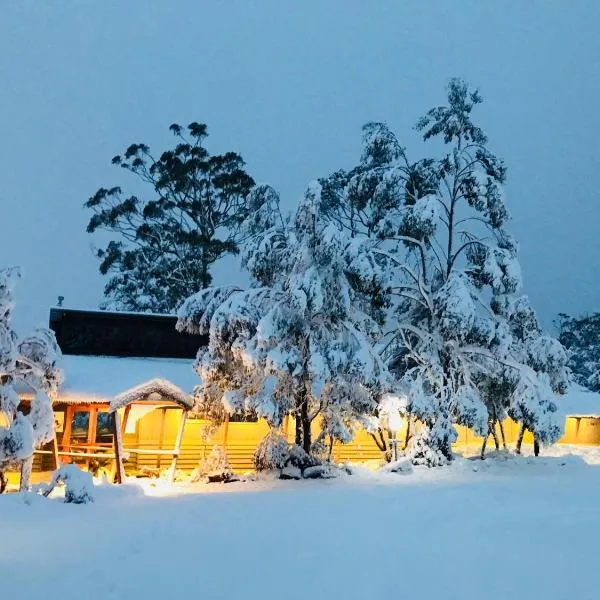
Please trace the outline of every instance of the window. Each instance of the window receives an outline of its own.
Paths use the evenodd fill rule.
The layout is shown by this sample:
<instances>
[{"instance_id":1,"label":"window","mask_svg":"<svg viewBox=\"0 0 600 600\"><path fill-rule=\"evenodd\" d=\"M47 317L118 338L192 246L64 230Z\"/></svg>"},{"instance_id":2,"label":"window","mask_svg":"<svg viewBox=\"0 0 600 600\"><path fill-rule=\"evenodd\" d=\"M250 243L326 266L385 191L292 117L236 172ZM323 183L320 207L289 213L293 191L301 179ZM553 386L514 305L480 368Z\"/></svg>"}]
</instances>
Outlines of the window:
<instances>
[{"instance_id":1,"label":"window","mask_svg":"<svg viewBox=\"0 0 600 600\"><path fill-rule=\"evenodd\" d=\"M87 442L90 420L90 412L86 410L84 411L75 411L73 414L71 426L71 440L78 442Z\"/></svg>"},{"instance_id":2,"label":"window","mask_svg":"<svg viewBox=\"0 0 600 600\"><path fill-rule=\"evenodd\" d=\"M96 436L95 443L112 443L113 439L114 417L114 413L110 413L106 411L98 411L97 416Z\"/></svg>"}]
</instances>

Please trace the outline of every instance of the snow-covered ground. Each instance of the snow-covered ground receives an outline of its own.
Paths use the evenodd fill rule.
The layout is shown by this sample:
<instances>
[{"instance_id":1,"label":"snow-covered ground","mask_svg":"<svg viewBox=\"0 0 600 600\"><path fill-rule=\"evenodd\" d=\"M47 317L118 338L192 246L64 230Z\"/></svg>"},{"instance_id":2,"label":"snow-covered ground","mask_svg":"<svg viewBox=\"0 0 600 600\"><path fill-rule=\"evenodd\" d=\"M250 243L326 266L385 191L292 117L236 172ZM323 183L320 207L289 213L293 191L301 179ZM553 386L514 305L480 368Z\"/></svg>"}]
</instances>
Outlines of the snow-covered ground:
<instances>
[{"instance_id":1,"label":"snow-covered ground","mask_svg":"<svg viewBox=\"0 0 600 600\"><path fill-rule=\"evenodd\" d=\"M0 565L2 597L20 600L39 598L69 600L77 598L142 600L199 598L216 599L357 599L386 598L486 600L506 599L583 600L600 598L600 587L596 578L600 529L600 450L559 448L541 459L495 457L482 462L460 459L449 469L419 470L407 475L365 473L337 480L288 482L269 481L221 485L199 485L175 490L147 485L98 486L94 504L68 506L60 501L12 494L0 498Z\"/></svg>"}]
</instances>

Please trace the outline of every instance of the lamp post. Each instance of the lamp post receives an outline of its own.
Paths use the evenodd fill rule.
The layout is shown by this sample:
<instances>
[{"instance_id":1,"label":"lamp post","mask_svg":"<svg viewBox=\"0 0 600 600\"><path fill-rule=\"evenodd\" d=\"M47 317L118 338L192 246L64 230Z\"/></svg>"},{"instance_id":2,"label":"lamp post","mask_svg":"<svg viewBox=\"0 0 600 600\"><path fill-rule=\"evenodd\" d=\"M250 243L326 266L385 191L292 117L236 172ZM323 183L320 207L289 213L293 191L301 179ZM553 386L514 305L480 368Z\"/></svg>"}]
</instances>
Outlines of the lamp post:
<instances>
[{"instance_id":1,"label":"lamp post","mask_svg":"<svg viewBox=\"0 0 600 600\"><path fill-rule=\"evenodd\" d=\"M390 443L392 447L394 461L398 461L398 433L402 427L402 418L399 411L395 406L387 413L387 423L390 436Z\"/></svg>"},{"instance_id":2,"label":"lamp post","mask_svg":"<svg viewBox=\"0 0 600 600\"><path fill-rule=\"evenodd\" d=\"M393 460L398 461L398 434L401 430L403 425L403 419L402 414L406 413L407 399L404 395L399 395L387 393L383 395L380 401L379 410L380 427L387 430L392 451Z\"/></svg>"}]
</instances>

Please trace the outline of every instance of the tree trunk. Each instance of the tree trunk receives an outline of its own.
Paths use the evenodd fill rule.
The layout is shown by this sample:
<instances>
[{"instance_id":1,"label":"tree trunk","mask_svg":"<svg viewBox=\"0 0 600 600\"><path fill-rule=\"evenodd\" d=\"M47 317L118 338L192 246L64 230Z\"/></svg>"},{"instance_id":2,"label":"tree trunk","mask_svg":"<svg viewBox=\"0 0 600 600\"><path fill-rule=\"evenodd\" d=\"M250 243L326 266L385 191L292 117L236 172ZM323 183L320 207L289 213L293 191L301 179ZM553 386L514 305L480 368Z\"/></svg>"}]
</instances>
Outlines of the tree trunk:
<instances>
[{"instance_id":1,"label":"tree trunk","mask_svg":"<svg viewBox=\"0 0 600 600\"><path fill-rule=\"evenodd\" d=\"M494 440L496 450L499 450L500 448L499 440L497 434L495 427L496 421L493 421L490 425L490 432Z\"/></svg>"},{"instance_id":2,"label":"tree trunk","mask_svg":"<svg viewBox=\"0 0 600 600\"><path fill-rule=\"evenodd\" d=\"M452 452L451 443L448 437L446 436L443 441L442 447L441 449L442 453L449 462L453 461L453 456Z\"/></svg>"},{"instance_id":3,"label":"tree trunk","mask_svg":"<svg viewBox=\"0 0 600 600\"><path fill-rule=\"evenodd\" d=\"M539 456L540 449L540 445L538 440L536 436L534 434L534 456Z\"/></svg>"},{"instance_id":4,"label":"tree trunk","mask_svg":"<svg viewBox=\"0 0 600 600\"><path fill-rule=\"evenodd\" d=\"M301 406L301 410L302 434L302 446L304 450L309 455L311 451L312 442L311 435L311 421L309 416L308 403L308 399L306 394L304 391Z\"/></svg>"},{"instance_id":5,"label":"tree trunk","mask_svg":"<svg viewBox=\"0 0 600 600\"><path fill-rule=\"evenodd\" d=\"M28 491L30 478L31 473L33 464L33 454L32 456L23 461L21 465L20 490L20 492Z\"/></svg>"},{"instance_id":6,"label":"tree trunk","mask_svg":"<svg viewBox=\"0 0 600 600\"><path fill-rule=\"evenodd\" d=\"M302 444L302 424L299 415L296 415L295 422L295 444L299 446L303 445Z\"/></svg>"},{"instance_id":7,"label":"tree trunk","mask_svg":"<svg viewBox=\"0 0 600 600\"><path fill-rule=\"evenodd\" d=\"M370 435L374 441L380 451L385 452L387 451L387 445L385 440L383 431L380 429L378 429L377 432L379 435L379 439L376 434L371 432Z\"/></svg>"},{"instance_id":8,"label":"tree trunk","mask_svg":"<svg viewBox=\"0 0 600 600\"><path fill-rule=\"evenodd\" d=\"M201 265L201 285L202 289L206 289L210 285L209 276L209 267L208 260L206 256L206 250L205 246L202 250Z\"/></svg>"},{"instance_id":9,"label":"tree trunk","mask_svg":"<svg viewBox=\"0 0 600 600\"><path fill-rule=\"evenodd\" d=\"M525 428L524 424L521 424L516 444L516 454L521 454L521 448L523 439L525 432Z\"/></svg>"},{"instance_id":10,"label":"tree trunk","mask_svg":"<svg viewBox=\"0 0 600 600\"><path fill-rule=\"evenodd\" d=\"M8 482L8 481L7 477L3 471L0 471L0 494L4 493L6 489Z\"/></svg>"},{"instance_id":11,"label":"tree trunk","mask_svg":"<svg viewBox=\"0 0 600 600\"><path fill-rule=\"evenodd\" d=\"M503 448L506 452L507 449L507 446L504 428L501 420L498 421L499 425L501 434Z\"/></svg>"},{"instance_id":12,"label":"tree trunk","mask_svg":"<svg viewBox=\"0 0 600 600\"><path fill-rule=\"evenodd\" d=\"M412 417L409 415L407 418L407 427L404 445L402 450L406 450L408 446L410 440L411 434L411 429Z\"/></svg>"},{"instance_id":13,"label":"tree trunk","mask_svg":"<svg viewBox=\"0 0 600 600\"><path fill-rule=\"evenodd\" d=\"M488 439L489 435L487 436L485 436L483 441L480 455L480 459L483 460L485 459L485 453Z\"/></svg>"}]
</instances>

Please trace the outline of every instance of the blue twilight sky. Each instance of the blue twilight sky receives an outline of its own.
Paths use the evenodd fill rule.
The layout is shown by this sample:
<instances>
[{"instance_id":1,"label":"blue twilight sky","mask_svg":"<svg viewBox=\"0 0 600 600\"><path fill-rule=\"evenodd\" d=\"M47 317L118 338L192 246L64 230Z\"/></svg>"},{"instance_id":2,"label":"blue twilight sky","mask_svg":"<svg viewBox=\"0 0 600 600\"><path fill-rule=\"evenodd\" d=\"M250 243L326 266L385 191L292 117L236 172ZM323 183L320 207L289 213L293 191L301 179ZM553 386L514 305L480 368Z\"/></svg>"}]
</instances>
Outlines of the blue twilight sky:
<instances>
[{"instance_id":1,"label":"blue twilight sky","mask_svg":"<svg viewBox=\"0 0 600 600\"><path fill-rule=\"evenodd\" d=\"M19 331L46 322L48 308L62 294L71 307L95 307L102 298L102 282L85 228L89 216L81 205L99 186L133 183L126 173L110 165L110 159L133 141L143 141L160 150L172 141L167 125L198 120L208 123L210 151L239 150L256 180L275 185L290 208L311 179L357 163L361 124L371 120L387 120L414 158L425 152L411 127L424 110L444 100L444 87L450 76L463 76L480 89L486 101L477 114L493 148L509 165L508 203L514 218L511 229L520 241L525 286L547 327L558 312L600 311L600 208L598 135L600 131L600 4L597 0L462 0L446 1L286 0L188 1L0 0L0 264L23 267L15 320ZM232 262L217 268L217 283L241 278L236 266Z\"/></svg>"}]
</instances>

